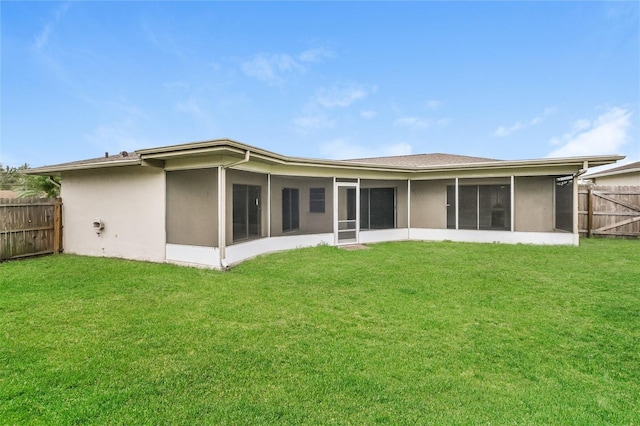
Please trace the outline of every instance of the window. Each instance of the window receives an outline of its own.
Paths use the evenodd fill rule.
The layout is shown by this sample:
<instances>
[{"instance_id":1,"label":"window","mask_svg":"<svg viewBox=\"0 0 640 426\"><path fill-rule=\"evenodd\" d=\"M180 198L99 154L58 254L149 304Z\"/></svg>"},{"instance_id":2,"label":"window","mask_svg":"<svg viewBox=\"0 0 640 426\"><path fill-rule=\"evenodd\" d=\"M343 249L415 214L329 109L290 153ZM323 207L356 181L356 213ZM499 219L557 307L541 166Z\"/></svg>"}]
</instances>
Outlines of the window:
<instances>
[{"instance_id":1,"label":"window","mask_svg":"<svg viewBox=\"0 0 640 426\"><path fill-rule=\"evenodd\" d=\"M312 213L325 213L325 188L310 188L310 200L309 211Z\"/></svg>"},{"instance_id":2,"label":"window","mask_svg":"<svg viewBox=\"0 0 640 426\"><path fill-rule=\"evenodd\" d=\"M233 184L233 241L237 241L252 238L259 237L261 233L261 216L260 212L261 204L261 187L249 185Z\"/></svg>"},{"instance_id":3,"label":"window","mask_svg":"<svg viewBox=\"0 0 640 426\"><path fill-rule=\"evenodd\" d=\"M386 229L395 228L395 188L363 188L360 192L360 229Z\"/></svg>"},{"instance_id":4,"label":"window","mask_svg":"<svg viewBox=\"0 0 640 426\"><path fill-rule=\"evenodd\" d=\"M511 218L511 200L510 185L460 185L458 189L458 200L455 196L455 186L447 186L447 228L456 229L455 217L456 205L458 206L458 228L474 230L509 230Z\"/></svg>"},{"instance_id":5,"label":"window","mask_svg":"<svg viewBox=\"0 0 640 426\"><path fill-rule=\"evenodd\" d=\"M282 230L287 231L299 229L299 190L294 188L283 188L282 193Z\"/></svg>"}]
</instances>

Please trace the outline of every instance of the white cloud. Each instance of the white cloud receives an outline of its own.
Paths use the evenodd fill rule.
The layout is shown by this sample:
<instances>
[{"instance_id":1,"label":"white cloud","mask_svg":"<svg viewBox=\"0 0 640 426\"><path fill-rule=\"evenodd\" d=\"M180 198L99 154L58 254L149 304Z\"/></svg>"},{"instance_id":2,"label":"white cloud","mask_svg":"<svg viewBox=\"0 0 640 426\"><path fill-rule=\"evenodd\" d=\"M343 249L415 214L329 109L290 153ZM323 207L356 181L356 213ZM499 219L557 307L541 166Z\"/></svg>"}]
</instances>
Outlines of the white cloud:
<instances>
[{"instance_id":1,"label":"white cloud","mask_svg":"<svg viewBox=\"0 0 640 426\"><path fill-rule=\"evenodd\" d=\"M46 47L50 36L54 28L64 16L72 3L66 2L59 7L54 11L53 19L45 24L42 30L39 34L35 36L33 46L32 46L35 50L39 52Z\"/></svg>"},{"instance_id":2,"label":"white cloud","mask_svg":"<svg viewBox=\"0 0 640 426\"><path fill-rule=\"evenodd\" d=\"M367 119L369 120L374 118L377 117L378 113L374 111L368 110L360 112L360 115L362 118Z\"/></svg>"},{"instance_id":3,"label":"white cloud","mask_svg":"<svg viewBox=\"0 0 640 426\"><path fill-rule=\"evenodd\" d=\"M327 112L337 108L346 108L359 100L366 98L370 94L368 90L356 85L344 85L317 89L314 95L304 107L302 116L293 120L294 125L300 130L304 132L313 129L319 129L334 128L338 120L330 117ZM370 111L365 114L360 116L373 118L376 113Z\"/></svg>"},{"instance_id":4,"label":"white cloud","mask_svg":"<svg viewBox=\"0 0 640 426\"><path fill-rule=\"evenodd\" d=\"M325 58L331 58L335 56L334 52L328 49L322 48L313 48L303 52L298 55L298 59L302 62L308 63L321 62Z\"/></svg>"},{"instance_id":5,"label":"white cloud","mask_svg":"<svg viewBox=\"0 0 640 426\"><path fill-rule=\"evenodd\" d=\"M100 125L94 129L92 133L84 135L85 140L103 150L114 154L123 151L128 151L149 145L146 139L135 136L136 130L136 126L132 119L126 119L116 123Z\"/></svg>"},{"instance_id":6,"label":"white cloud","mask_svg":"<svg viewBox=\"0 0 640 426\"><path fill-rule=\"evenodd\" d=\"M420 128L425 129L429 127L433 124L433 120L431 119L412 116L406 116L395 120L394 124L397 126L408 127Z\"/></svg>"},{"instance_id":7,"label":"white cloud","mask_svg":"<svg viewBox=\"0 0 640 426\"><path fill-rule=\"evenodd\" d=\"M386 156L408 155L412 153L412 146L404 142L399 142L388 145L373 147L365 146L352 143L348 138L338 138L321 145L321 153L324 158L337 159L350 159Z\"/></svg>"},{"instance_id":8,"label":"white cloud","mask_svg":"<svg viewBox=\"0 0 640 426\"><path fill-rule=\"evenodd\" d=\"M259 53L255 55L250 59L242 62L241 67L242 72L248 77L256 79L272 85L279 85L285 82L285 75L293 73L303 73L307 71L307 64L321 62L323 59L333 57L334 53L328 49L322 48L315 48L304 51L297 55L281 54Z\"/></svg>"},{"instance_id":9,"label":"white cloud","mask_svg":"<svg viewBox=\"0 0 640 426\"><path fill-rule=\"evenodd\" d=\"M544 119L546 117L553 114L557 111L556 107L552 106L544 109L542 113L536 116L529 120L523 121L517 121L513 124L509 126L505 126L501 125L493 132L493 136L500 137L506 137L520 130L533 126L540 124Z\"/></svg>"},{"instance_id":10,"label":"white cloud","mask_svg":"<svg viewBox=\"0 0 640 426\"><path fill-rule=\"evenodd\" d=\"M368 91L360 87L351 85L349 86L336 86L329 88L319 88L316 92L313 102L325 108L334 108L338 107L342 108L347 107L357 101L366 98L368 95Z\"/></svg>"},{"instance_id":11,"label":"white cloud","mask_svg":"<svg viewBox=\"0 0 640 426\"><path fill-rule=\"evenodd\" d=\"M273 85L283 84L284 80L281 74L292 71L304 72L305 68L291 56L286 54L259 54L254 56L251 60L246 61L241 64L241 69L245 75Z\"/></svg>"},{"instance_id":12,"label":"white cloud","mask_svg":"<svg viewBox=\"0 0 640 426\"><path fill-rule=\"evenodd\" d=\"M185 101L176 103L176 108L179 112L183 112L195 115L200 115L204 114L204 111L197 100L192 96Z\"/></svg>"},{"instance_id":13,"label":"white cloud","mask_svg":"<svg viewBox=\"0 0 640 426\"><path fill-rule=\"evenodd\" d=\"M519 121L508 127L503 126L499 126L494 132L494 136L502 137L506 137L519 130L524 126L522 125Z\"/></svg>"},{"instance_id":14,"label":"white cloud","mask_svg":"<svg viewBox=\"0 0 640 426\"><path fill-rule=\"evenodd\" d=\"M619 154L622 148L631 138L629 134L631 125L630 120L632 113L624 108L614 107L609 109L594 120L580 119L573 123L571 131L561 136L550 139L550 144L560 147L551 152L547 157L565 157L607 154Z\"/></svg>"},{"instance_id":15,"label":"white cloud","mask_svg":"<svg viewBox=\"0 0 640 426\"><path fill-rule=\"evenodd\" d=\"M442 104L442 102L438 100L428 100L427 103L427 107L432 110L436 110L440 108Z\"/></svg>"},{"instance_id":16,"label":"white cloud","mask_svg":"<svg viewBox=\"0 0 640 426\"><path fill-rule=\"evenodd\" d=\"M294 125L300 130L306 131L307 130L315 130L331 128L335 127L335 120L330 118L325 114L320 112L315 114L308 114L304 116L294 119Z\"/></svg>"},{"instance_id":17,"label":"white cloud","mask_svg":"<svg viewBox=\"0 0 640 426\"><path fill-rule=\"evenodd\" d=\"M425 129L429 128L433 126L445 126L450 123L450 119L446 118L433 119L431 118L412 116L406 116L398 118L394 121L394 125L401 127L406 127L418 129Z\"/></svg>"}]
</instances>

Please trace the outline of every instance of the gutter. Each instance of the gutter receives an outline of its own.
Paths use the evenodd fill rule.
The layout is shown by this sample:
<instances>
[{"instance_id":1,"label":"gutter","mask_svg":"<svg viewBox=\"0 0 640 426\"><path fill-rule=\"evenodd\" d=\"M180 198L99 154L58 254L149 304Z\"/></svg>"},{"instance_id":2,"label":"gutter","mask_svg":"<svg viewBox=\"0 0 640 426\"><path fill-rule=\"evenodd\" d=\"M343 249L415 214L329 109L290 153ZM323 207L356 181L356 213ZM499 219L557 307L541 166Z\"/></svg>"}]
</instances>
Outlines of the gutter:
<instances>
[{"instance_id":1,"label":"gutter","mask_svg":"<svg viewBox=\"0 0 640 426\"><path fill-rule=\"evenodd\" d=\"M573 174L574 179L578 178L578 177L583 175L588 172L589 165L589 161L587 160L586 159L583 163L583 167Z\"/></svg>"},{"instance_id":2,"label":"gutter","mask_svg":"<svg viewBox=\"0 0 640 426\"><path fill-rule=\"evenodd\" d=\"M230 267L226 261L226 170L247 162L250 161L251 151L246 149L244 158L242 159L219 167L218 182L218 236L219 240L218 242L220 258L220 264L222 268L226 270Z\"/></svg>"}]
</instances>

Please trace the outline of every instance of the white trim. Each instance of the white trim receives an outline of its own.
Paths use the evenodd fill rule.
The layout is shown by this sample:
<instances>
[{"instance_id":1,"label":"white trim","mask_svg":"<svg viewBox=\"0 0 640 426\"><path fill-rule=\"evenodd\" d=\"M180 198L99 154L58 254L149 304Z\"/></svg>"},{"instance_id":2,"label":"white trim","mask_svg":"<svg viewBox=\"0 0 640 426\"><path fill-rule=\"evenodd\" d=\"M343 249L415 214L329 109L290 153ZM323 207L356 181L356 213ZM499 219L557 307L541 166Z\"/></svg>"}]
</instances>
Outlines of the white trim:
<instances>
[{"instance_id":1,"label":"white trim","mask_svg":"<svg viewBox=\"0 0 640 426\"><path fill-rule=\"evenodd\" d=\"M457 176L455 179L455 229L458 230L459 228L459 179Z\"/></svg>"},{"instance_id":2,"label":"white trim","mask_svg":"<svg viewBox=\"0 0 640 426\"><path fill-rule=\"evenodd\" d=\"M504 231L476 230L460 230L438 229L412 228L411 232L413 240L446 241L485 243L522 244L549 245L578 245L579 240L575 234L564 232L528 232L516 231L512 232Z\"/></svg>"},{"instance_id":3,"label":"white trim","mask_svg":"<svg viewBox=\"0 0 640 426\"><path fill-rule=\"evenodd\" d=\"M513 232L503 231L432 229L421 228L400 229L370 230L361 232L359 242L365 244L394 241L407 241L406 234L410 230L411 240L426 241L448 241L478 243L524 244L547 245L579 245L579 238L576 234L561 232ZM263 254L321 245L334 245L335 234L330 233L263 238L231 245L226 248L225 267L236 264ZM192 266L222 269L219 249L215 247L208 247L173 244L166 244L166 262Z\"/></svg>"},{"instance_id":4,"label":"white trim","mask_svg":"<svg viewBox=\"0 0 640 426\"><path fill-rule=\"evenodd\" d=\"M219 249L215 247L209 247L189 245L173 244L166 244L166 262L192 266L220 268L220 257Z\"/></svg>"},{"instance_id":5,"label":"white trim","mask_svg":"<svg viewBox=\"0 0 640 426\"><path fill-rule=\"evenodd\" d=\"M410 234L411 226L411 181L409 178L407 181L407 238L410 239L411 237L411 232Z\"/></svg>"},{"instance_id":6,"label":"white trim","mask_svg":"<svg viewBox=\"0 0 640 426\"><path fill-rule=\"evenodd\" d=\"M513 232L515 231L515 176L511 175L510 180L510 231Z\"/></svg>"},{"instance_id":7,"label":"white trim","mask_svg":"<svg viewBox=\"0 0 640 426\"><path fill-rule=\"evenodd\" d=\"M360 219L361 215L360 206L361 201L360 200L360 185L361 179L357 178L355 190L356 192L356 216L355 231L356 239L355 243L359 243L360 241L359 237L361 224L360 223Z\"/></svg>"},{"instance_id":8,"label":"white trim","mask_svg":"<svg viewBox=\"0 0 640 426\"><path fill-rule=\"evenodd\" d=\"M363 244L392 241L403 241L407 240L407 229L403 228L397 229L371 230L365 230L360 232L360 240L359 242Z\"/></svg>"},{"instance_id":9,"label":"white trim","mask_svg":"<svg viewBox=\"0 0 640 426\"><path fill-rule=\"evenodd\" d=\"M271 173L267 174L267 237L271 237L271 200L272 196L271 189Z\"/></svg>"},{"instance_id":10,"label":"white trim","mask_svg":"<svg viewBox=\"0 0 640 426\"><path fill-rule=\"evenodd\" d=\"M334 216L333 220L334 224L334 245L359 243L360 213L360 178L355 182L338 182L336 178L334 178L334 186L333 190L334 194ZM355 239L352 239L340 241L339 236L339 187L350 188L354 188L356 193L356 203L355 234Z\"/></svg>"},{"instance_id":11,"label":"white trim","mask_svg":"<svg viewBox=\"0 0 640 426\"><path fill-rule=\"evenodd\" d=\"M258 239L228 246L226 260L229 265L233 265L260 255L273 252L283 251L306 247L311 247L321 245L332 245L333 241L334 235L329 232L324 234L312 234L289 236L283 236Z\"/></svg>"},{"instance_id":12,"label":"white trim","mask_svg":"<svg viewBox=\"0 0 640 426\"><path fill-rule=\"evenodd\" d=\"M222 264L225 255L226 237L226 170L223 166L219 166L218 169L218 246L220 249L218 252L218 264Z\"/></svg>"}]
</instances>

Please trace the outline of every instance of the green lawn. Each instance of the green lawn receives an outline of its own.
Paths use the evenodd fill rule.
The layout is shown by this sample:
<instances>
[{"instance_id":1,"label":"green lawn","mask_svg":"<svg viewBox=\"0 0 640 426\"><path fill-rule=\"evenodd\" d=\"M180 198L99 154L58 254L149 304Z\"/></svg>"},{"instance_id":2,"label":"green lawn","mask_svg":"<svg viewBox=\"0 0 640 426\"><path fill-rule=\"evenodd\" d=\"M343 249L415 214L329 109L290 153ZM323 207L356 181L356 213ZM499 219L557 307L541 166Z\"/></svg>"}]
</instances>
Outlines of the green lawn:
<instances>
[{"instance_id":1,"label":"green lawn","mask_svg":"<svg viewBox=\"0 0 640 426\"><path fill-rule=\"evenodd\" d=\"M305 424L640 424L640 241L587 240L579 248L514 245L404 242L372 245L370 250L346 251L326 246L259 257L225 273L166 265L64 255L0 264L0 424Z\"/></svg>"}]
</instances>

